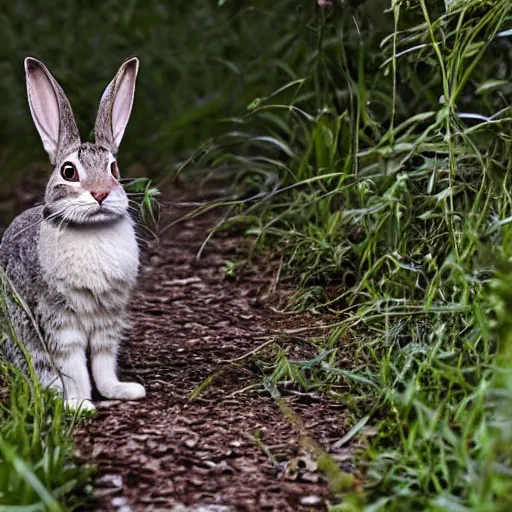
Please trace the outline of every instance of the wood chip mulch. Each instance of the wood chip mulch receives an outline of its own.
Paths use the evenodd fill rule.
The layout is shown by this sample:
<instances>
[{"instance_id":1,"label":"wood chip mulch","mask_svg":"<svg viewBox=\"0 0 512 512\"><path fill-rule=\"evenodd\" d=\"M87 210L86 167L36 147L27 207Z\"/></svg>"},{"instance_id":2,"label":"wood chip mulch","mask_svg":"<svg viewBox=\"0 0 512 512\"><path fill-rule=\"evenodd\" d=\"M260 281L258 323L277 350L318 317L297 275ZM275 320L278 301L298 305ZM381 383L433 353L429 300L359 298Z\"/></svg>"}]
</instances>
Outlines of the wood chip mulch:
<instances>
[{"instance_id":1,"label":"wood chip mulch","mask_svg":"<svg viewBox=\"0 0 512 512\"><path fill-rule=\"evenodd\" d=\"M133 325L121 358L121 378L140 381L146 386L147 398L139 402L99 402L97 413L79 426L76 436L76 456L83 461L98 464L99 470L94 482L94 499L86 510L126 512L145 511L151 512L312 511L326 510L333 501L325 478L300 440L301 435L261 385L262 374L251 356L238 365L225 363L247 354L284 329L318 321L311 317L279 314L270 309L270 299L262 299L272 281L273 273L268 262L249 264L235 278L227 276L225 264L245 258L247 241L239 235L225 234L215 236L197 262L196 254L209 229L218 219L215 213L178 224L162 234L159 244L145 249L138 289L133 298ZM313 395L283 393L285 402L301 419L310 436L327 451L346 433L345 409ZM293 358L310 357L312 348L307 341L283 337L278 340ZM343 471L353 471L351 448L337 449L334 455ZM191 400L191 393L220 369L224 370ZM167 207L164 217L170 218L177 213Z\"/></svg>"}]
</instances>

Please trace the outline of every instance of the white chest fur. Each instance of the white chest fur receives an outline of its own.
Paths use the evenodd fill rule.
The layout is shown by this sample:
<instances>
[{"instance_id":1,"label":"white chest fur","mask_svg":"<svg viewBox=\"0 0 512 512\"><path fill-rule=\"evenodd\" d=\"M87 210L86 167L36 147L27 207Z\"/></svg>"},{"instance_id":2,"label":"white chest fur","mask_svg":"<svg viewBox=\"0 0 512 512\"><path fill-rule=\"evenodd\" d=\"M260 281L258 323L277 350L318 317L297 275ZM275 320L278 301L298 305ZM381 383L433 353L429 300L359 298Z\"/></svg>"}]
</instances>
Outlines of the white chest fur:
<instances>
[{"instance_id":1,"label":"white chest fur","mask_svg":"<svg viewBox=\"0 0 512 512\"><path fill-rule=\"evenodd\" d=\"M89 292L92 296L108 295L117 291L129 292L136 280L139 263L139 252L133 226L130 220L126 218L112 224L71 227L58 227L46 221L42 223L38 245L40 262L45 279L61 293L66 296L79 292Z\"/></svg>"}]
</instances>

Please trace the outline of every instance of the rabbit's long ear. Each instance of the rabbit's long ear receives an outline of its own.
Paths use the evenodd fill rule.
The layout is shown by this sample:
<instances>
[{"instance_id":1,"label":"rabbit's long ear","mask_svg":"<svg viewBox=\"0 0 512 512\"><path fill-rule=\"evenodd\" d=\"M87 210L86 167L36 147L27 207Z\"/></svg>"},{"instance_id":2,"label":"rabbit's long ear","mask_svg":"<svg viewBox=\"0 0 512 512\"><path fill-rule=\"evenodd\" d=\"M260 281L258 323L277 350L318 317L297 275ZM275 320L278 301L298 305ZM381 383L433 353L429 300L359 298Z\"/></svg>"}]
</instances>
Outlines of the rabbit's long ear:
<instances>
[{"instance_id":1,"label":"rabbit's long ear","mask_svg":"<svg viewBox=\"0 0 512 512\"><path fill-rule=\"evenodd\" d=\"M24 61L25 67L28 99L32 116L43 143L45 149L49 154L51 162L55 164L59 153L68 148L81 143L78 130L69 101L60 86L42 62L28 56Z\"/></svg>"},{"instance_id":2,"label":"rabbit's long ear","mask_svg":"<svg viewBox=\"0 0 512 512\"><path fill-rule=\"evenodd\" d=\"M139 65L139 60L135 57L125 61L121 66L114 78L107 87L104 92L101 99L94 130L96 142L109 148L114 155L117 154L118 149L125 131L131 112L133 104L135 90L135 86Z\"/></svg>"}]
</instances>

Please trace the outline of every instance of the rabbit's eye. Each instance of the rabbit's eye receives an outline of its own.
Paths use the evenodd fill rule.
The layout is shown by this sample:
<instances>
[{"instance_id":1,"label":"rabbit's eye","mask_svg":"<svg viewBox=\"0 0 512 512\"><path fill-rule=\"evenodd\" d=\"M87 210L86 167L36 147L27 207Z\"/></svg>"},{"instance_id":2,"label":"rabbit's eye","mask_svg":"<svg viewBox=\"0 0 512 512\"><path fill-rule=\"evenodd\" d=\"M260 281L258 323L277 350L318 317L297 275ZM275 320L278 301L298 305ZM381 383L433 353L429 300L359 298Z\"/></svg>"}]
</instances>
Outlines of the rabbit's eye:
<instances>
[{"instance_id":1,"label":"rabbit's eye","mask_svg":"<svg viewBox=\"0 0 512 512\"><path fill-rule=\"evenodd\" d=\"M72 163L68 162L67 162L62 165L61 170L61 175L66 181L70 181L74 182L79 181L79 178L78 173L76 168Z\"/></svg>"},{"instance_id":2,"label":"rabbit's eye","mask_svg":"<svg viewBox=\"0 0 512 512\"><path fill-rule=\"evenodd\" d=\"M117 179L120 177L119 168L118 170L117 162L115 161L113 161L110 166L112 175Z\"/></svg>"}]
</instances>

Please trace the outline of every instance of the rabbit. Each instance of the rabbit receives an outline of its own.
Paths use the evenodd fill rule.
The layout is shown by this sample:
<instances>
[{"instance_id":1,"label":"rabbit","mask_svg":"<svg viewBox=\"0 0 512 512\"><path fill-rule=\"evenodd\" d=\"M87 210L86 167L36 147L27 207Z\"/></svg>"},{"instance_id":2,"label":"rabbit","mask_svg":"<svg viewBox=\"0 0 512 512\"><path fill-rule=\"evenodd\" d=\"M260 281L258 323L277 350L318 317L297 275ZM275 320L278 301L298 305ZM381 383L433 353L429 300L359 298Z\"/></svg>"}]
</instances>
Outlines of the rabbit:
<instances>
[{"instance_id":1,"label":"rabbit","mask_svg":"<svg viewBox=\"0 0 512 512\"><path fill-rule=\"evenodd\" d=\"M120 176L116 156L132 110L139 61L135 57L125 61L102 95L94 129L95 143L81 142L70 104L62 89L43 63L28 56L24 63L29 104L32 117L54 169L46 188L43 204L30 209L15 218L5 232L0 247L0 262L15 291L28 307L30 314L23 310L12 298L8 300L8 311L15 334L31 357L35 374L43 386L53 388L62 393L65 405L71 408L95 409L91 399L91 382L87 361L89 355L92 378L100 394L107 399L134 400L145 397L145 387L135 382L120 382L116 373L116 363L119 346L127 324L127 307L137 276L139 265L139 250L133 222L128 210L128 198L119 180ZM2 345L3 357L21 368L26 368L26 359L19 343L7 339Z\"/></svg>"}]
</instances>

